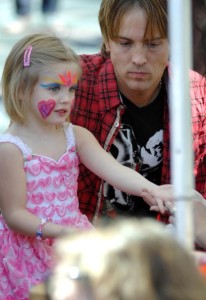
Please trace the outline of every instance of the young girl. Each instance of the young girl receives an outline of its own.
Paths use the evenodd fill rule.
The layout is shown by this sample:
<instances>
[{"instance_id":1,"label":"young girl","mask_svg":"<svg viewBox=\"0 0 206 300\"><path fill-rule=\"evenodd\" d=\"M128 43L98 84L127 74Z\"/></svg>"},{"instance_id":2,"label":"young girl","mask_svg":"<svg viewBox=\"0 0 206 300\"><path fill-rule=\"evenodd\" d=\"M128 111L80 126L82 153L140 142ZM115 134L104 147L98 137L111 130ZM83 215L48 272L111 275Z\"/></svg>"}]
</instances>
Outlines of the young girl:
<instances>
[{"instance_id":1,"label":"young girl","mask_svg":"<svg viewBox=\"0 0 206 300\"><path fill-rule=\"evenodd\" d=\"M65 46L57 37L41 34L35 34L26 37L19 41L12 49L5 63L2 80L4 105L11 120L11 124L7 131L0 136L0 208L2 213L0 220L0 299L28 299L29 290L31 286L45 280L53 266L53 239L72 228L85 229L93 228L86 216L81 214L78 204L77 193L78 164L79 160L100 177L123 191L139 196L145 188L157 198L152 198L152 206L157 205L162 212L164 212L163 200L168 198L164 190L150 182L134 171L117 163L111 156L102 149L92 134L85 129L78 126L73 126L68 120L74 99L77 81L81 73L77 55ZM159 200L157 204L155 199Z\"/></svg>"}]
</instances>

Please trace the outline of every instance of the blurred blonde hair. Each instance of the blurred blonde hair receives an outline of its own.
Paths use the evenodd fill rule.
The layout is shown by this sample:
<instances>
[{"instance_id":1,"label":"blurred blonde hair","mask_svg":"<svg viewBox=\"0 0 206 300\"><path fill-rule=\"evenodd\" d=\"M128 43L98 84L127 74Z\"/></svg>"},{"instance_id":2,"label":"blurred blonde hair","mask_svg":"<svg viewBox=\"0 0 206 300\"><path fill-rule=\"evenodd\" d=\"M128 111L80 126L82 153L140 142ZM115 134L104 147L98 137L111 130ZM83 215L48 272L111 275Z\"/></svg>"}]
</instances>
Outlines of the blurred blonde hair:
<instances>
[{"instance_id":1,"label":"blurred blonde hair","mask_svg":"<svg viewBox=\"0 0 206 300\"><path fill-rule=\"evenodd\" d=\"M154 220L145 219L145 220L130 219L126 220L113 221L110 225L100 227L95 230L86 232L72 234L57 241L56 247L58 258L58 262L54 273L49 282L49 293L52 300L86 299L88 298L70 298L68 293L66 297L60 297L68 287L71 280L85 279L91 294L88 299L105 300L158 300L162 299L167 300L202 300L206 299L206 285L192 257L165 229L163 225ZM59 283L61 283L61 293L57 292ZM72 275L76 269L75 279Z\"/></svg>"},{"instance_id":2,"label":"blurred blonde hair","mask_svg":"<svg viewBox=\"0 0 206 300\"><path fill-rule=\"evenodd\" d=\"M37 33L29 35L23 38L14 45L5 62L2 79L2 92L5 109L11 120L22 124L29 106L29 103L34 87L38 80L40 71L46 67L58 63L62 63L69 64L69 66L73 65L79 79L81 75L81 70L78 57L72 49L63 44L63 43L59 38L52 34ZM30 60L30 66L25 68L23 64L24 58L24 53L28 46L32 46L32 50Z\"/></svg>"}]
</instances>

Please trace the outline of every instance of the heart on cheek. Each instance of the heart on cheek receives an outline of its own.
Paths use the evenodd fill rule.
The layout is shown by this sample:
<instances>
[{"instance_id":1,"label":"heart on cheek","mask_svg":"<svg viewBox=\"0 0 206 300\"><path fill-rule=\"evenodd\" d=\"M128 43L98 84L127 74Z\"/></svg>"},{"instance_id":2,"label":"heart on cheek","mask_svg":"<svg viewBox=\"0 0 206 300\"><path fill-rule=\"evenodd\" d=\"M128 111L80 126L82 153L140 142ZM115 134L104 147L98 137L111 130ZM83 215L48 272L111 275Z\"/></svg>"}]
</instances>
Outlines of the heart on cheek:
<instances>
[{"instance_id":1,"label":"heart on cheek","mask_svg":"<svg viewBox=\"0 0 206 300\"><path fill-rule=\"evenodd\" d=\"M50 115L56 104L56 101L52 99L48 99L50 100L43 100L38 103L38 108L41 114L44 119L48 117Z\"/></svg>"}]
</instances>

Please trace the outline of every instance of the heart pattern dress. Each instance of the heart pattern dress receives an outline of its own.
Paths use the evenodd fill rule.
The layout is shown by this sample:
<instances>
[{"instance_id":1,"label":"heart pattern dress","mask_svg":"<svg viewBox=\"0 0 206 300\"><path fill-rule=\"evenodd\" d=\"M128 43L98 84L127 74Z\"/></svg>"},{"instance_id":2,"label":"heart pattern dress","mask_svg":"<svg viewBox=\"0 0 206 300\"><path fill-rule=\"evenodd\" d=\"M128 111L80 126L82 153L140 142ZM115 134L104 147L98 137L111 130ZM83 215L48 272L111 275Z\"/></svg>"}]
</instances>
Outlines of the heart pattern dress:
<instances>
[{"instance_id":1,"label":"heart pattern dress","mask_svg":"<svg viewBox=\"0 0 206 300\"><path fill-rule=\"evenodd\" d=\"M56 161L48 157L33 154L32 151L19 137L8 134L2 134L0 137L0 143L11 143L16 145L21 151L24 158L24 168L27 180L27 210L41 219L45 218L49 218L51 222L72 228L76 228L84 230L93 228L87 217L80 212L77 194L77 182L79 171L79 160L76 149L73 128L71 123L65 127L65 135L67 142L67 151ZM46 279L54 265L53 239L45 239L39 240L34 237L28 237L12 231L7 225L2 214L0 216L0 300L24 300L29 299L29 290L31 286L42 282Z\"/></svg>"}]
</instances>

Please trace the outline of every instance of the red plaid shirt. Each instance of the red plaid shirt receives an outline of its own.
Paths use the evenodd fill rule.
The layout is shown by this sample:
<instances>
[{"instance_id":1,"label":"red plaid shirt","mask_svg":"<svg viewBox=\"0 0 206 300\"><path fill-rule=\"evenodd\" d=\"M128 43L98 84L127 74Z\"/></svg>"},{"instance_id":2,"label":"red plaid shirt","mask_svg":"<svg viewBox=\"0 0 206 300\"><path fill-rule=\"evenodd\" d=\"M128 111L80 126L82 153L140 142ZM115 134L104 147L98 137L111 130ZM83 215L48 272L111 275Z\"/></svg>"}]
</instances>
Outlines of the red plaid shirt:
<instances>
[{"instance_id":1,"label":"red plaid shirt","mask_svg":"<svg viewBox=\"0 0 206 300\"><path fill-rule=\"evenodd\" d=\"M116 81L114 70L111 61L102 57L100 53L93 55L81 55L81 62L83 70L82 78L79 81L76 96L75 106L71 115L71 122L84 127L91 131L95 136L103 148L109 151L121 125L121 117L124 112L124 107L121 102ZM196 188L206 199L206 163L204 162L206 154L206 79L195 72L191 71L191 97L192 115L194 158L194 172L196 184ZM91 221L95 221L101 214L103 203L103 195L102 190L104 181L88 170L85 166L81 164L80 169L78 194L81 212L87 215ZM165 95L164 116L163 157L161 184L170 183L170 156L169 133L169 117L167 101L167 97ZM167 75L167 69L163 79L163 83L167 89L168 84ZM164 221L164 215L160 219Z\"/></svg>"}]
</instances>

